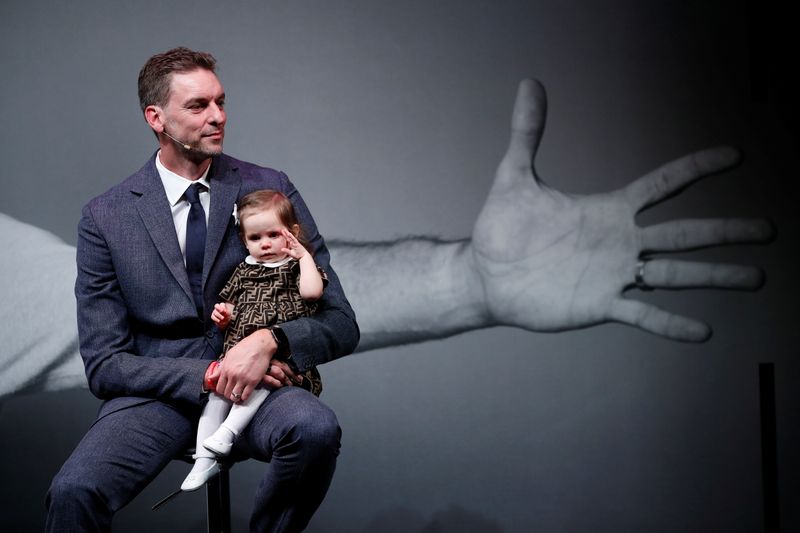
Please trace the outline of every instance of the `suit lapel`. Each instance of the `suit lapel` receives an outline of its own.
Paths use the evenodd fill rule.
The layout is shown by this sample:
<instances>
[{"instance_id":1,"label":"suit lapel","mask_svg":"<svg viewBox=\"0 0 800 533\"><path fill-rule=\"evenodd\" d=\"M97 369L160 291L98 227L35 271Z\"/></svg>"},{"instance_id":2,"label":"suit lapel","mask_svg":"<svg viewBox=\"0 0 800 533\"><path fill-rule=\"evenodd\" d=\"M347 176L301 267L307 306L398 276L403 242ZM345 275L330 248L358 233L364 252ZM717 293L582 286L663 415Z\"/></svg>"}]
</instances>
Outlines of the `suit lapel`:
<instances>
[{"instance_id":1,"label":"suit lapel","mask_svg":"<svg viewBox=\"0 0 800 533\"><path fill-rule=\"evenodd\" d=\"M170 207L153 158L137 174L131 185L131 192L139 196L135 203L143 223L162 259L192 303L193 299L183 257L180 250ZM211 200L207 231L203 273L203 282L204 288L209 273L227 233L227 228L232 222L233 207L237 199L241 183L241 179L235 168L231 168L223 157L215 157L210 170Z\"/></svg>"},{"instance_id":2,"label":"suit lapel","mask_svg":"<svg viewBox=\"0 0 800 533\"><path fill-rule=\"evenodd\" d=\"M155 166L153 157L140 171L131 185L131 192L139 196L135 203L136 208L160 256L192 303L193 299L183 257L180 250L169 203Z\"/></svg>"},{"instance_id":3,"label":"suit lapel","mask_svg":"<svg viewBox=\"0 0 800 533\"><path fill-rule=\"evenodd\" d=\"M203 273L203 282L204 286L227 232L229 225L233 223L232 216L234 205L237 200L241 184L241 177L235 168L230 167L225 157L215 157L212 163L210 180L211 190L211 199Z\"/></svg>"}]
</instances>

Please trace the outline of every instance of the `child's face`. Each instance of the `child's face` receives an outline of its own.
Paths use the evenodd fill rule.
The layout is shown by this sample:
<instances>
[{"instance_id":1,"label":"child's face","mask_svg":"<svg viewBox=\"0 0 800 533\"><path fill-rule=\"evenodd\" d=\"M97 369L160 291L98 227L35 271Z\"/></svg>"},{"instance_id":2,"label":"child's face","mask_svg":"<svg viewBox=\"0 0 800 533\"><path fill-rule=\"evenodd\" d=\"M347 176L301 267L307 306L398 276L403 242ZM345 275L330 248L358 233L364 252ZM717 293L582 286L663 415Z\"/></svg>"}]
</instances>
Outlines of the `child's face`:
<instances>
[{"instance_id":1,"label":"child's face","mask_svg":"<svg viewBox=\"0 0 800 533\"><path fill-rule=\"evenodd\" d=\"M246 247L250 255L260 262L275 262L283 259L288 255L281 250L287 247L287 240L281 232L288 229L278 218L273 210L262 210L248 213L242 219L243 234Z\"/></svg>"}]
</instances>

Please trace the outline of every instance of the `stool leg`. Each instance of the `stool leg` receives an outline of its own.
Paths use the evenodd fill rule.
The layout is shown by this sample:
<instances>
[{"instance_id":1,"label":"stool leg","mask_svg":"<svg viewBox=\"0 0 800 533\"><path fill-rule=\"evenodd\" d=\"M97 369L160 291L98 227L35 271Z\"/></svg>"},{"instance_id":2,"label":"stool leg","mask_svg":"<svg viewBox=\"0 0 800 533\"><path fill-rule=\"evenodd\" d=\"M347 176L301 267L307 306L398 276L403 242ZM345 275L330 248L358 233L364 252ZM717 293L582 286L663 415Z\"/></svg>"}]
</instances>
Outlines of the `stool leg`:
<instances>
[{"instance_id":1,"label":"stool leg","mask_svg":"<svg viewBox=\"0 0 800 533\"><path fill-rule=\"evenodd\" d=\"M216 476L207 482L206 487L207 509L207 529L208 533L220 533L219 515L220 513L219 506L219 485L218 476Z\"/></svg>"},{"instance_id":2,"label":"stool leg","mask_svg":"<svg viewBox=\"0 0 800 533\"><path fill-rule=\"evenodd\" d=\"M206 490L207 502L207 521L209 533L230 533L231 528L230 519L229 467L221 465L220 473L212 479L207 482Z\"/></svg>"},{"instance_id":3,"label":"stool leg","mask_svg":"<svg viewBox=\"0 0 800 533\"><path fill-rule=\"evenodd\" d=\"M229 472L228 468L222 468L219 477L220 518L221 533L231 533L230 499L230 493Z\"/></svg>"}]
</instances>

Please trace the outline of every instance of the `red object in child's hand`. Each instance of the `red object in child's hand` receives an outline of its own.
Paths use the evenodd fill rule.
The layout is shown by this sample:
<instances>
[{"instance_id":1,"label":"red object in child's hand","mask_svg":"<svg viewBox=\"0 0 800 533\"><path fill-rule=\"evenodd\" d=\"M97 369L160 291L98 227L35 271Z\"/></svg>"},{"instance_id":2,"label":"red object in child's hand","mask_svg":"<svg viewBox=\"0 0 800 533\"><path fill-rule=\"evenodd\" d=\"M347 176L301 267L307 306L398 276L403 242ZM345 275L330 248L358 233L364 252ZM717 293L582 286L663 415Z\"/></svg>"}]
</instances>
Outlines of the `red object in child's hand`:
<instances>
[{"instance_id":1,"label":"red object in child's hand","mask_svg":"<svg viewBox=\"0 0 800 533\"><path fill-rule=\"evenodd\" d=\"M219 365L219 361L214 360L208 367L205 373L204 380L204 386L207 391L212 391L216 389L217 382L219 377L214 375Z\"/></svg>"}]
</instances>

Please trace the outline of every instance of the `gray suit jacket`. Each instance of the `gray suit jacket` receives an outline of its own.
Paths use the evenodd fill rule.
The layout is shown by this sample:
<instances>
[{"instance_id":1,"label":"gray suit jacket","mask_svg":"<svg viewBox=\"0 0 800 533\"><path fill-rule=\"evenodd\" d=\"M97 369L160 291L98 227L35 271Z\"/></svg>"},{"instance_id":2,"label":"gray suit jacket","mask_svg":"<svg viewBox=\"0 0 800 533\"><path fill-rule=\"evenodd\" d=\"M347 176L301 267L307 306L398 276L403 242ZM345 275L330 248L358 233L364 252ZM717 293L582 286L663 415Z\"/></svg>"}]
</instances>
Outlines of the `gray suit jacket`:
<instances>
[{"instance_id":1,"label":"gray suit jacket","mask_svg":"<svg viewBox=\"0 0 800 533\"><path fill-rule=\"evenodd\" d=\"M265 187L282 191L292 201L318 262L330 279L315 315L281 325L290 342L293 358L301 371L353 352L359 337L355 316L330 265L328 251L302 198L284 173L223 156L213 157L210 173L211 199L203 273L204 309L202 318L197 316L168 201L152 158L137 173L88 203L83 210L78 233L76 294L80 345L90 389L99 398L112 400L104 405L100 415L153 398L176 404L193 405L200 404L202 379L209 360L221 354L222 336L210 319L210 313L227 278L246 255L232 217L234 203L243 195Z\"/></svg>"}]
</instances>

